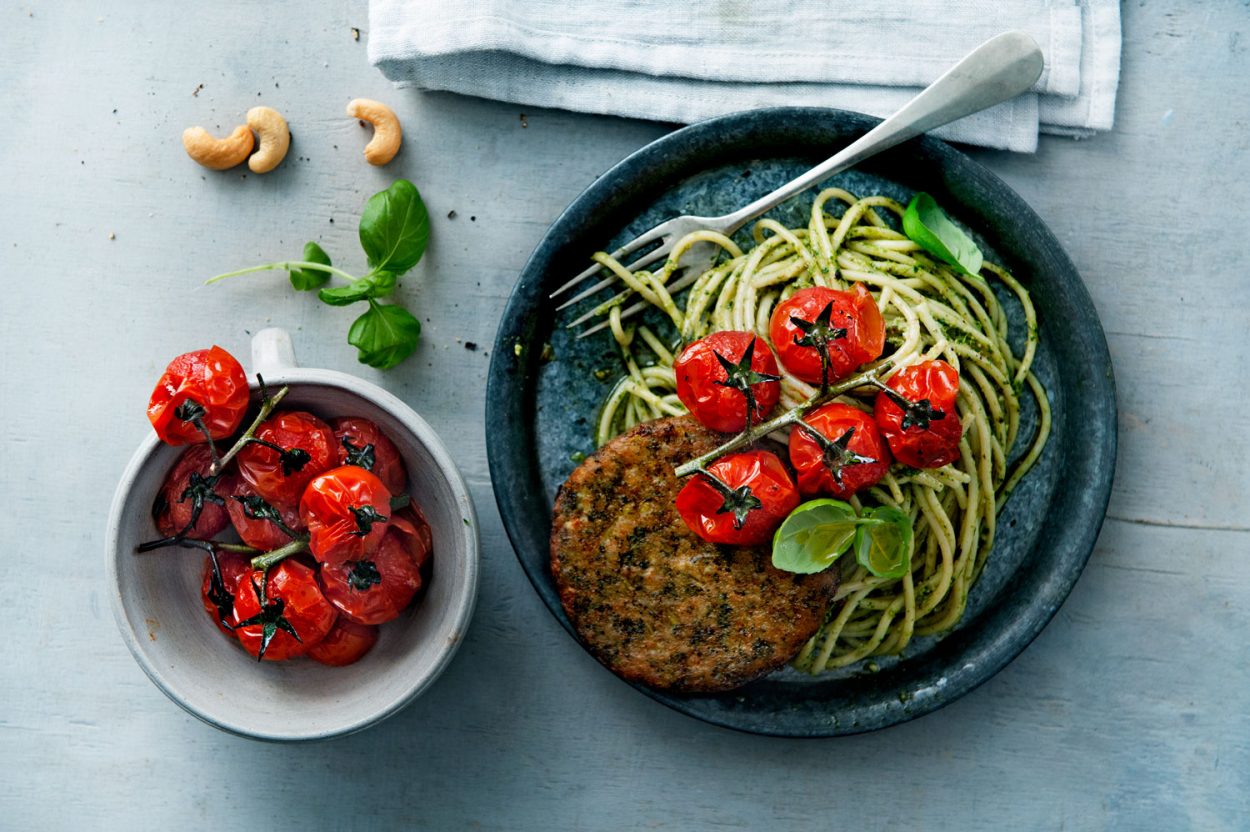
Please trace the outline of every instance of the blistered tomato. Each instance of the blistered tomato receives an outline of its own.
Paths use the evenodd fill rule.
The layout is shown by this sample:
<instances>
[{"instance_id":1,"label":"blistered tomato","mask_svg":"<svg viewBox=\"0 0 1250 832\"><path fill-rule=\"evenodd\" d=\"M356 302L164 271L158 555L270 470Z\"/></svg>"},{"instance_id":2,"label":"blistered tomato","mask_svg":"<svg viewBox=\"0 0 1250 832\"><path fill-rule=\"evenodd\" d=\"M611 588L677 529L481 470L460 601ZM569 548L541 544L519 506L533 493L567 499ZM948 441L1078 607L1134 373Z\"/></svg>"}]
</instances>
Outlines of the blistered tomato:
<instances>
[{"instance_id":1,"label":"blistered tomato","mask_svg":"<svg viewBox=\"0 0 1250 832\"><path fill-rule=\"evenodd\" d=\"M742 431L746 425L749 406L752 424L762 421L776 405L780 397L777 362L764 340L751 333L739 331L719 331L693 342L684 349L674 362L677 396L697 420L709 429L725 433Z\"/></svg>"},{"instance_id":2,"label":"blistered tomato","mask_svg":"<svg viewBox=\"0 0 1250 832\"><path fill-rule=\"evenodd\" d=\"M748 451L722 457L707 467L714 480L702 474L693 475L676 496L676 508L688 527L705 540L717 544L754 545L768 541L777 527L799 503L799 493L785 466L775 454L765 451Z\"/></svg>"},{"instance_id":3,"label":"blistered tomato","mask_svg":"<svg viewBox=\"0 0 1250 832\"><path fill-rule=\"evenodd\" d=\"M213 347L179 355L170 362L151 395L147 411L149 419L160 440L171 445L194 444L226 438L237 430L247 409L250 395L245 373L240 363L223 348Z\"/></svg>"}]
</instances>

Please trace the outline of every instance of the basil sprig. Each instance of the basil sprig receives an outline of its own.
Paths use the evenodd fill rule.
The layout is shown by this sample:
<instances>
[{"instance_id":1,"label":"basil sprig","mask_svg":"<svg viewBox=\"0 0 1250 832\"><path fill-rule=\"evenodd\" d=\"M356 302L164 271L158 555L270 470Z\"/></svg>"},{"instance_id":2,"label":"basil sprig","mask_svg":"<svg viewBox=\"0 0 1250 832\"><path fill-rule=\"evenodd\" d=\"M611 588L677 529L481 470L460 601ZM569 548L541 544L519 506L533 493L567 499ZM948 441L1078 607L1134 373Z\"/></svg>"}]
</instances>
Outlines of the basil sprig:
<instances>
[{"instance_id":1,"label":"basil sprig","mask_svg":"<svg viewBox=\"0 0 1250 832\"><path fill-rule=\"evenodd\" d=\"M982 252L966 233L955 225L929 194L919 191L909 203L903 216L903 229L906 236L930 253L956 268L960 272L971 275L979 274L983 260Z\"/></svg>"},{"instance_id":2,"label":"basil sprig","mask_svg":"<svg viewBox=\"0 0 1250 832\"><path fill-rule=\"evenodd\" d=\"M882 578L898 578L909 572L913 533L911 517L899 509L889 506L880 506L865 511L860 525L855 532L854 548L857 562L875 576Z\"/></svg>"},{"instance_id":3,"label":"basil sprig","mask_svg":"<svg viewBox=\"0 0 1250 832\"><path fill-rule=\"evenodd\" d=\"M398 302L378 303L378 299L389 297L395 292L400 278L420 261L427 247L429 235L429 215L419 192L411 182L401 179L367 200L359 225L359 240L371 270L366 275L356 276L333 266L327 253L315 242L305 244L302 260L269 263L216 276L207 282L264 270L287 270L294 289L302 291L318 290L318 300L332 306L346 306L363 302L368 304L368 310L355 320L349 329L347 341L357 348L359 362L382 369L394 368L414 351L419 341L421 326L417 318ZM332 276L342 279L348 285L323 288Z\"/></svg>"},{"instance_id":4,"label":"basil sprig","mask_svg":"<svg viewBox=\"0 0 1250 832\"><path fill-rule=\"evenodd\" d=\"M772 562L776 568L799 574L809 574L824 571L853 546L859 563L877 577L898 578L909 569L912 538L912 524L909 516L896 508L885 506L868 509L858 516L851 504L835 499L818 499L806 502L795 508L778 529L773 539Z\"/></svg>"}]
</instances>

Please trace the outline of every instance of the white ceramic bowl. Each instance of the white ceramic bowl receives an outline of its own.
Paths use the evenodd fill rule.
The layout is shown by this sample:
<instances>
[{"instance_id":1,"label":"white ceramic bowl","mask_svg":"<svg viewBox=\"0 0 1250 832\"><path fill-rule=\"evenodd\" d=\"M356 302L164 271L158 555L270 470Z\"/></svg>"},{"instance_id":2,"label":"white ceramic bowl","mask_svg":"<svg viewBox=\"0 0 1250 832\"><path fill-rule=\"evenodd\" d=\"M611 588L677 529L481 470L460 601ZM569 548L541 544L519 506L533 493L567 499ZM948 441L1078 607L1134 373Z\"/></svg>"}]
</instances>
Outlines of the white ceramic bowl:
<instances>
[{"instance_id":1,"label":"white ceramic bowl","mask_svg":"<svg viewBox=\"0 0 1250 832\"><path fill-rule=\"evenodd\" d=\"M290 386L281 408L307 409L323 417L361 416L375 421L400 449L409 473L411 495L430 522L434 542L432 579L413 608L381 627L379 642L359 663L336 669L307 660L258 662L218 632L199 601L205 554L195 549L167 548L140 555L134 550L141 541L158 537L150 509L164 477L183 449L163 445L153 433L141 444L122 476L111 509L107 537L108 574L116 620L130 651L151 680L176 703L210 724L235 734L276 741L321 739L357 731L396 713L428 687L447 665L463 638L475 604L478 578L478 528L474 508L463 479L440 439L426 422L400 400L373 384L340 372L296 367L290 336L281 329L267 329L254 335L252 346L253 374L260 372L271 389Z\"/></svg>"}]
</instances>

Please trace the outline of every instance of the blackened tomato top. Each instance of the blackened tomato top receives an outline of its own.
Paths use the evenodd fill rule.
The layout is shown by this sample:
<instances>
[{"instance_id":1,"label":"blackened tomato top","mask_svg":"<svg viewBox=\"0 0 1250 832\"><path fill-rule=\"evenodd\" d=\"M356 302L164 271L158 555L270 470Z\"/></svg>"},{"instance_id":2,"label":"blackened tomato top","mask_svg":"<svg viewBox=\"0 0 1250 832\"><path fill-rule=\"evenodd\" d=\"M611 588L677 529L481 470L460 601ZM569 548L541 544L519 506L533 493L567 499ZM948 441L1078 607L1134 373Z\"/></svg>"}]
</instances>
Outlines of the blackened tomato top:
<instances>
[{"instance_id":1,"label":"blackened tomato top","mask_svg":"<svg viewBox=\"0 0 1250 832\"><path fill-rule=\"evenodd\" d=\"M239 474L254 488L257 493L272 504L285 507L297 505L305 488L311 480L337 464L337 442L330 426L312 414L301 411L282 411L274 414L260 425L256 432L256 438L289 452L286 456L265 445L250 443L236 456Z\"/></svg>"},{"instance_id":2,"label":"blackened tomato top","mask_svg":"<svg viewBox=\"0 0 1250 832\"><path fill-rule=\"evenodd\" d=\"M751 414L752 424L762 421L776 405L780 397L780 385L776 378L778 368L776 360L765 341L751 333L739 331L719 331L693 342L684 349L674 362L677 395L695 418L707 428L724 433L739 432L746 426L748 413L748 391L755 406Z\"/></svg>"},{"instance_id":3,"label":"blackened tomato top","mask_svg":"<svg viewBox=\"0 0 1250 832\"><path fill-rule=\"evenodd\" d=\"M169 445L196 444L209 441L196 423L202 424L213 440L223 439L235 433L247 409L250 395L246 376L240 363L227 351L217 346L180 355L170 362L151 395L147 411L148 417L159 438Z\"/></svg>"},{"instance_id":4,"label":"blackened tomato top","mask_svg":"<svg viewBox=\"0 0 1250 832\"><path fill-rule=\"evenodd\" d=\"M822 357L816 341L822 327L826 332L828 349L828 381L840 380L852 374L858 367L879 357L884 348L884 321L874 299L861 283L848 292L822 287L804 288L776 306L771 316L769 334L782 366L795 377L810 384L822 382Z\"/></svg>"},{"instance_id":5,"label":"blackened tomato top","mask_svg":"<svg viewBox=\"0 0 1250 832\"><path fill-rule=\"evenodd\" d=\"M959 373L949 364L938 359L904 368L889 379L887 386L891 392L881 391L875 401L874 416L896 459L903 464L918 468L937 468L959 459L962 428L956 405L959 386Z\"/></svg>"}]
</instances>

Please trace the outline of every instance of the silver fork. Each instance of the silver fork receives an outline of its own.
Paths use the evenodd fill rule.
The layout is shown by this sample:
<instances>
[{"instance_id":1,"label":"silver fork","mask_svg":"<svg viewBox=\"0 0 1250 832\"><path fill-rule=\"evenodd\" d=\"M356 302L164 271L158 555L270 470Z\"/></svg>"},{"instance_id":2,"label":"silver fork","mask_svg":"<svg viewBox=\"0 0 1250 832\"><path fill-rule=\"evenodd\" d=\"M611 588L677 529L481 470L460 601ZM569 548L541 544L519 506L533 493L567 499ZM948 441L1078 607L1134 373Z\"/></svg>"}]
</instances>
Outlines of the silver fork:
<instances>
[{"instance_id":1,"label":"silver fork","mask_svg":"<svg viewBox=\"0 0 1250 832\"><path fill-rule=\"evenodd\" d=\"M787 199L873 155L927 131L1008 100L1031 88L1043 70L1043 54L1033 38L1019 30L998 35L979 46L894 114L835 155L785 185L730 214L713 218L684 215L665 221L612 252L612 257L618 260L658 241L660 245L626 267L631 273L667 256L678 240L695 231L710 230L729 235ZM667 287L674 294L690 285L713 264L717 248L701 243L684 252L676 266L686 273ZM567 308L619 280L612 274L562 303L556 310ZM604 267L596 263L550 294L553 299L595 275ZM648 307L646 301L639 301L622 310L622 318L633 316ZM578 337L584 338L609 326L606 320L584 330ZM594 309L566 326L573 329L595 315Z\"/></svg>"}]
</instances>

